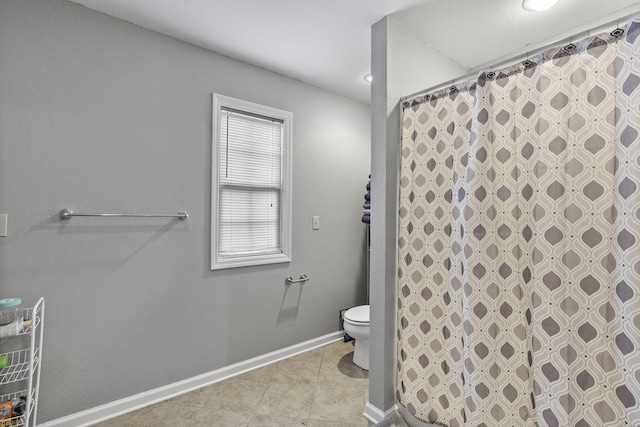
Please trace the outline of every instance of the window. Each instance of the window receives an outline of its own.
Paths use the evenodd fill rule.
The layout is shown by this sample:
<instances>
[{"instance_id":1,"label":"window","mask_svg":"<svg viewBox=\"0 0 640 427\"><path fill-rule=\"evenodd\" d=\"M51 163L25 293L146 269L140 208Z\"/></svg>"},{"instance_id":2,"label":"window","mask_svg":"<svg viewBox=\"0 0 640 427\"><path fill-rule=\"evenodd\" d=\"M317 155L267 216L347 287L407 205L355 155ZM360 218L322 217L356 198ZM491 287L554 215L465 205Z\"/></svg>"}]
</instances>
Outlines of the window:
<instances>
[{"instance_id":1,"label":"window","mask_svg":"<svg viewBox=\"0 0 640 427\"><path fill-rule=\"evenodd\" d=\"M220 95L214 94L213 122L212 179L211 269L217 269L285 262L290 262L291 236L290 144L292 124L292 113Z\"/></svg>"}]
</instances>

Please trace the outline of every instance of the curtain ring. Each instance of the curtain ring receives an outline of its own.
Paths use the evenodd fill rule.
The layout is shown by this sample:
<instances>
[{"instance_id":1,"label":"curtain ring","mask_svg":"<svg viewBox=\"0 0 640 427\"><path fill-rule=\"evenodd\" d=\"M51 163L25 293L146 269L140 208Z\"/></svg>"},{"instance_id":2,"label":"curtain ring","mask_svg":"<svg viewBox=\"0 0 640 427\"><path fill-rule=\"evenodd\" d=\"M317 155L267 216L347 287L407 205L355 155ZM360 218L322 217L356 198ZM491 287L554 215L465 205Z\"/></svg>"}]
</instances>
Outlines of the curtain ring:
<instances>
[{"instance_id":1,"label":"curtain ring","mask_svg":"<svg viewBox=\"0 0 640 427\"><path fill-rule=\"evenodd\" d=\"M621 37L625 32L626 31L618 27L617 28L613 30L610 34L612 36L616 38Z\"/></svg>"},{"instance_id":2,"label":"curtain ring","mask_svg":"<svg viewBox=\"0 0 640 427\"><path fill-rule=\"evenodd\" d=\"M496 76L496 72L494 71L493 70L493 64L490 64L489 70L490 70L486 75L486 76L488 79L492 79Z\"/></svg>"},{"instance_id":3,"label":"curtain ring","mask_svg":"<svg viewBox=\"0 0 640 427\"><path fill-rule=\"evenodd\" d=\"M616 21L616 27L610 34L612 37L617 38L622 36L625 32L625 30L621 28L620 29L619 20L618 18Z\"/></svg>"}]
</instances>

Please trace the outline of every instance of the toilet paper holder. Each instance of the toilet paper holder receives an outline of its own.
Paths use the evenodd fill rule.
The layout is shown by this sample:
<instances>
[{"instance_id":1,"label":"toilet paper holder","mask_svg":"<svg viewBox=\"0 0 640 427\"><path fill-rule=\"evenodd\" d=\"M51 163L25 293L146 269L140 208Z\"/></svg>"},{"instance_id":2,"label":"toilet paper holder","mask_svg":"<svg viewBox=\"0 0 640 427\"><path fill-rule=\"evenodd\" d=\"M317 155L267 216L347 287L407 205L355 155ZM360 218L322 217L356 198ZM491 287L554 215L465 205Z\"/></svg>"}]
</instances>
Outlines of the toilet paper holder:
<instances>
[{"instance_id":1,"label":"toilet paper holder","mask_svg":"<svg viewBox=\"0 0 640 427\"><path fill-rule=\"evenodd\" d=\"M289 284L304 282L308 281L309 279L307 275L306 274L302 274L299 279L294 279L290 276L288 276L285 280L286 283Z\"/></svg>"}]
</instances>

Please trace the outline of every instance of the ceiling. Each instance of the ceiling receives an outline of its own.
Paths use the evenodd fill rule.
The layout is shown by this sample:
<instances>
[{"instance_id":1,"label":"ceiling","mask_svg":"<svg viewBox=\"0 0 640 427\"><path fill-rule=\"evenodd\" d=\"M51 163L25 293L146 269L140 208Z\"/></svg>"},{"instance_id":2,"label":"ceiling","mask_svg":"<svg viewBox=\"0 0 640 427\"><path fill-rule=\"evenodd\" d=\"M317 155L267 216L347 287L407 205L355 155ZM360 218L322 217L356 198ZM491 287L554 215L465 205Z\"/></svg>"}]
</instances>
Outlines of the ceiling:
<instances>
[{"instance_id":1,"label":"ceiling","mask_svg":"<svg viewBox=\"0 0 640 427\"><path fill-rule=\"evenodd\" d=\"M640 11L640 0L562 0L552 9L545 12L529 12L522 9L520 0L232 0L70 0L90 8L144 27L346 96L365 103L369 103L370 87L362 78L370 69L370 26L388 14L404 28L447 57L469 69L537 47L549 41L566 37Z\"/></svg>"}]
</instances>

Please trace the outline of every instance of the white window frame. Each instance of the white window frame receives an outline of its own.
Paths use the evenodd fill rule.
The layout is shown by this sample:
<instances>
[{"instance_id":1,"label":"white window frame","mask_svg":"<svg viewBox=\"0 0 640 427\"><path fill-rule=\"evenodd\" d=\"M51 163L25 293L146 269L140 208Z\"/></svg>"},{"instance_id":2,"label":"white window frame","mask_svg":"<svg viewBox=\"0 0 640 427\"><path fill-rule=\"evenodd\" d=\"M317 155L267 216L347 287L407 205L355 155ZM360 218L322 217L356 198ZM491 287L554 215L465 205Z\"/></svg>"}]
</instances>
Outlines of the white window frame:
<instances>
[{"instance_id":1,"label":"white window frame","mask_svg":"<svg viewBox=\"0 0 640 427\"><path fill-rule=\"evenodd\" d=\"M291 260L291 222L292 194L291 190L292 178L291 163L292 113L274 108L218 94L213 94L212 147L212 173L211 228L211 270L290 262ZM283 149L281 161L281 171L282 179L280 213L280 239L282 252L274 254L246 254L232 257L220 256L219 250L220 220L219 210L220 202L220 187L218 170L220 147L221 142L219 133L222 108L228 108L281 120L283 124Z\"/></svg>"}]
</instances>

